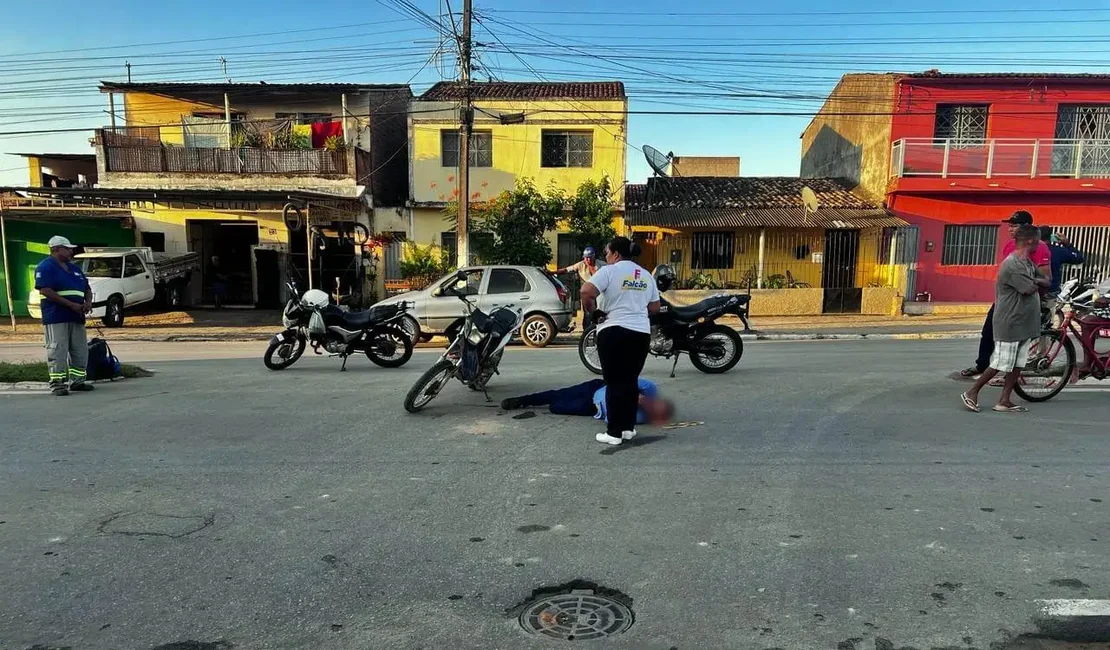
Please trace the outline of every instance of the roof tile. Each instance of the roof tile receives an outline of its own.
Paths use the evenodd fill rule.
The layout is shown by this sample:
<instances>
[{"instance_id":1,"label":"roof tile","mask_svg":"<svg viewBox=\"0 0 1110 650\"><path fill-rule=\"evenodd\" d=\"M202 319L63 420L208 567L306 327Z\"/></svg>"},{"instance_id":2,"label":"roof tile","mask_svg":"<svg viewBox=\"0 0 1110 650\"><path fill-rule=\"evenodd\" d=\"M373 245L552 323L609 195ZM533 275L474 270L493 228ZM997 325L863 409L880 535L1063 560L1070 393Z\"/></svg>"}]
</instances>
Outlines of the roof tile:
<instances>
[{"instance_id":1,"label":"roof tile","mask_svg":"<svg viewBox=\"0 0 1110 650\"><path fill-rule=\"evenodd\" d=\"M470 86L472 99L571 99L604 100L625 99L624 83L617 81L532 82L499 82L472 82ZM438 82L420 96L419 100L434 101L447 101L462 99L462 86L457 82Z\"/></svg>"}]
</instances>

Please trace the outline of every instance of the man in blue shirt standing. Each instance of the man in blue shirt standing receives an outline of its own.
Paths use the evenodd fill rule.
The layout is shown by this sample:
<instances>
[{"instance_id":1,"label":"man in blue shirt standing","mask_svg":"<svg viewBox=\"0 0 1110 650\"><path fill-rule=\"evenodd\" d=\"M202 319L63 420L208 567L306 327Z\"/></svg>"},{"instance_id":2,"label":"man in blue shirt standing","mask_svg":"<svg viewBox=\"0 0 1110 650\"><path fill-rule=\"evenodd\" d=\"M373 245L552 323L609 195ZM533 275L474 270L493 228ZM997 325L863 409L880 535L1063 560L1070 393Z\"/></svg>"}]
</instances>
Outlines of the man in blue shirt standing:
<instances>
[{"instance_id":1,"label":"man in blue shirt standing","mask_svg":"<svg viewBox=\"0 0 1110 650\"><path fill-rule=\"evenodd\" d=\"M510 410L523 407L548 405L552 414L592 416L608 423L606 408L606 387L602 379L594 379L574 386L546 391L503 400L501 404L503 409ZM674 406L672 402L659 396L656 385L648 379L638 378L639 396L636 424L662 424L667 422L674 416ZM629 440L636 435L634 429L628 437Z\"/></svg>"},{"instance_id":2,"label":"man in blue shirt standing","mask_svg":"<svg viewBox=\"0 0 1110 650\"><path fill-rule=\"evenodd\" d=\"M1050 252L1051 284L1048 290L1049 294L1057 294L1060 289L1062 278L1062 266L1066 264L1080 265L1084 263L1084 255L1074 247L1066 237L1054 234L1052 226L1040 226L1040 232L1041 240L1048 243L1048 247Z\"/></svg>"},{"instance_id":3,"label":"man in blue shirt standing","mask_svg":"<svg viewBox=\"0 0 1110 650\"><path fill-rule=\"evenodd\" d=\"M75 247L66 237L54 236L48 242L51 255L38 264L35 270L35 287L42 295L41 307L50 384L54 396L66 396L71 391L91 391L94 387L86 382L86 368L88 357L88 346L85 325L86 316L92 309L92 295L90 286L82 270L72 262Z\"/></svg>"}]
</instances>

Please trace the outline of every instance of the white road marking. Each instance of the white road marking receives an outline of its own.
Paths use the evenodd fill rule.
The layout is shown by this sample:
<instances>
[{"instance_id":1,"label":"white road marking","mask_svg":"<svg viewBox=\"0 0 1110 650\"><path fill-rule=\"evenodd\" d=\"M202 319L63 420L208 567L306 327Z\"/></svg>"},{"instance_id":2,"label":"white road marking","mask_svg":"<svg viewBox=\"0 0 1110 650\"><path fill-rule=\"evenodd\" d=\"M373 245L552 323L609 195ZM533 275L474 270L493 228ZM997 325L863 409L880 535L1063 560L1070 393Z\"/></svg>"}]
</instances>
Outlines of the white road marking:
<instances>
[{"instance_id":1,"label":"white road marking","mask_svg":"<svg viewBox=\"0 0 1110 650\"><path fill-rule=\"evenodd\" d=\"M1051 618L1066 617L1110 617L1110 600L1102 599L1046 599L1035 601L1039 612L1042 616Z\"/></svg>"}]
</instances>

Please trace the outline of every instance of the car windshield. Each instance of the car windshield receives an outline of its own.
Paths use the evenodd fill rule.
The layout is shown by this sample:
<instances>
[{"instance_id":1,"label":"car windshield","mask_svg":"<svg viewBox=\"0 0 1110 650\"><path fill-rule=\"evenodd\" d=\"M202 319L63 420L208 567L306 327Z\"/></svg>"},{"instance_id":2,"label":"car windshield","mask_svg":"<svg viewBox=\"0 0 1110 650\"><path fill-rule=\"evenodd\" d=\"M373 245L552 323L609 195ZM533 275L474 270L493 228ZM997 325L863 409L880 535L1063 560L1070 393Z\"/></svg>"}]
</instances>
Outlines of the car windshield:
<instances>
[{"instance_id":1,"label":"car windshield","mask_svg":"<svg viewBox=\"0 0 1110 650\"><path fill-rule=\"evenodd\" d=\"M122 274L123 259L120 257L94 257L81 260L81 267L86 276L92 278L119 278Z\"/></svg>"}]
</instances>

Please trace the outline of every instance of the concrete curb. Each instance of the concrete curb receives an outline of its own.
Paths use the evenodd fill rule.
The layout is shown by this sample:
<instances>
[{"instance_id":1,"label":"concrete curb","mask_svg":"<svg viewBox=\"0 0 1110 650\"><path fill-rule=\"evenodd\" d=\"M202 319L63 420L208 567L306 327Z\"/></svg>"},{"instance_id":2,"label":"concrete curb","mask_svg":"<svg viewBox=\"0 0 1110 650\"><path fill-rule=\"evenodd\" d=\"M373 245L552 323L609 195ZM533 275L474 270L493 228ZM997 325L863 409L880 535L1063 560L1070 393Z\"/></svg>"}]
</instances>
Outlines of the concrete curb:
<instances>
[{"instance_id":1,"label":"concrete curb","mask_svg":"<svg viewBox=\"0 0 1110 650\"><path fill-rule=\"evenodd\" d=\"M1105 642L1110 640L1110 600L1074 599L1049 599L1035 601L1036 611L1034 622L1040 634L1050 639L1073 642Z\"/></svg>"},{"instance_id":2,"label":"concrete curb","mask_svg":"<svg viewBox=\"0 0 1110 650\"><path fill-rule=\"evenodd\" d=\"M805 333L784 333L780 334L755 332L741 335L743 340L770 341L830 340L950 340L979 338L980 331L953 331L951 332L878 333L825 333L821 332Z\"/></svg>"}]
</instances>

